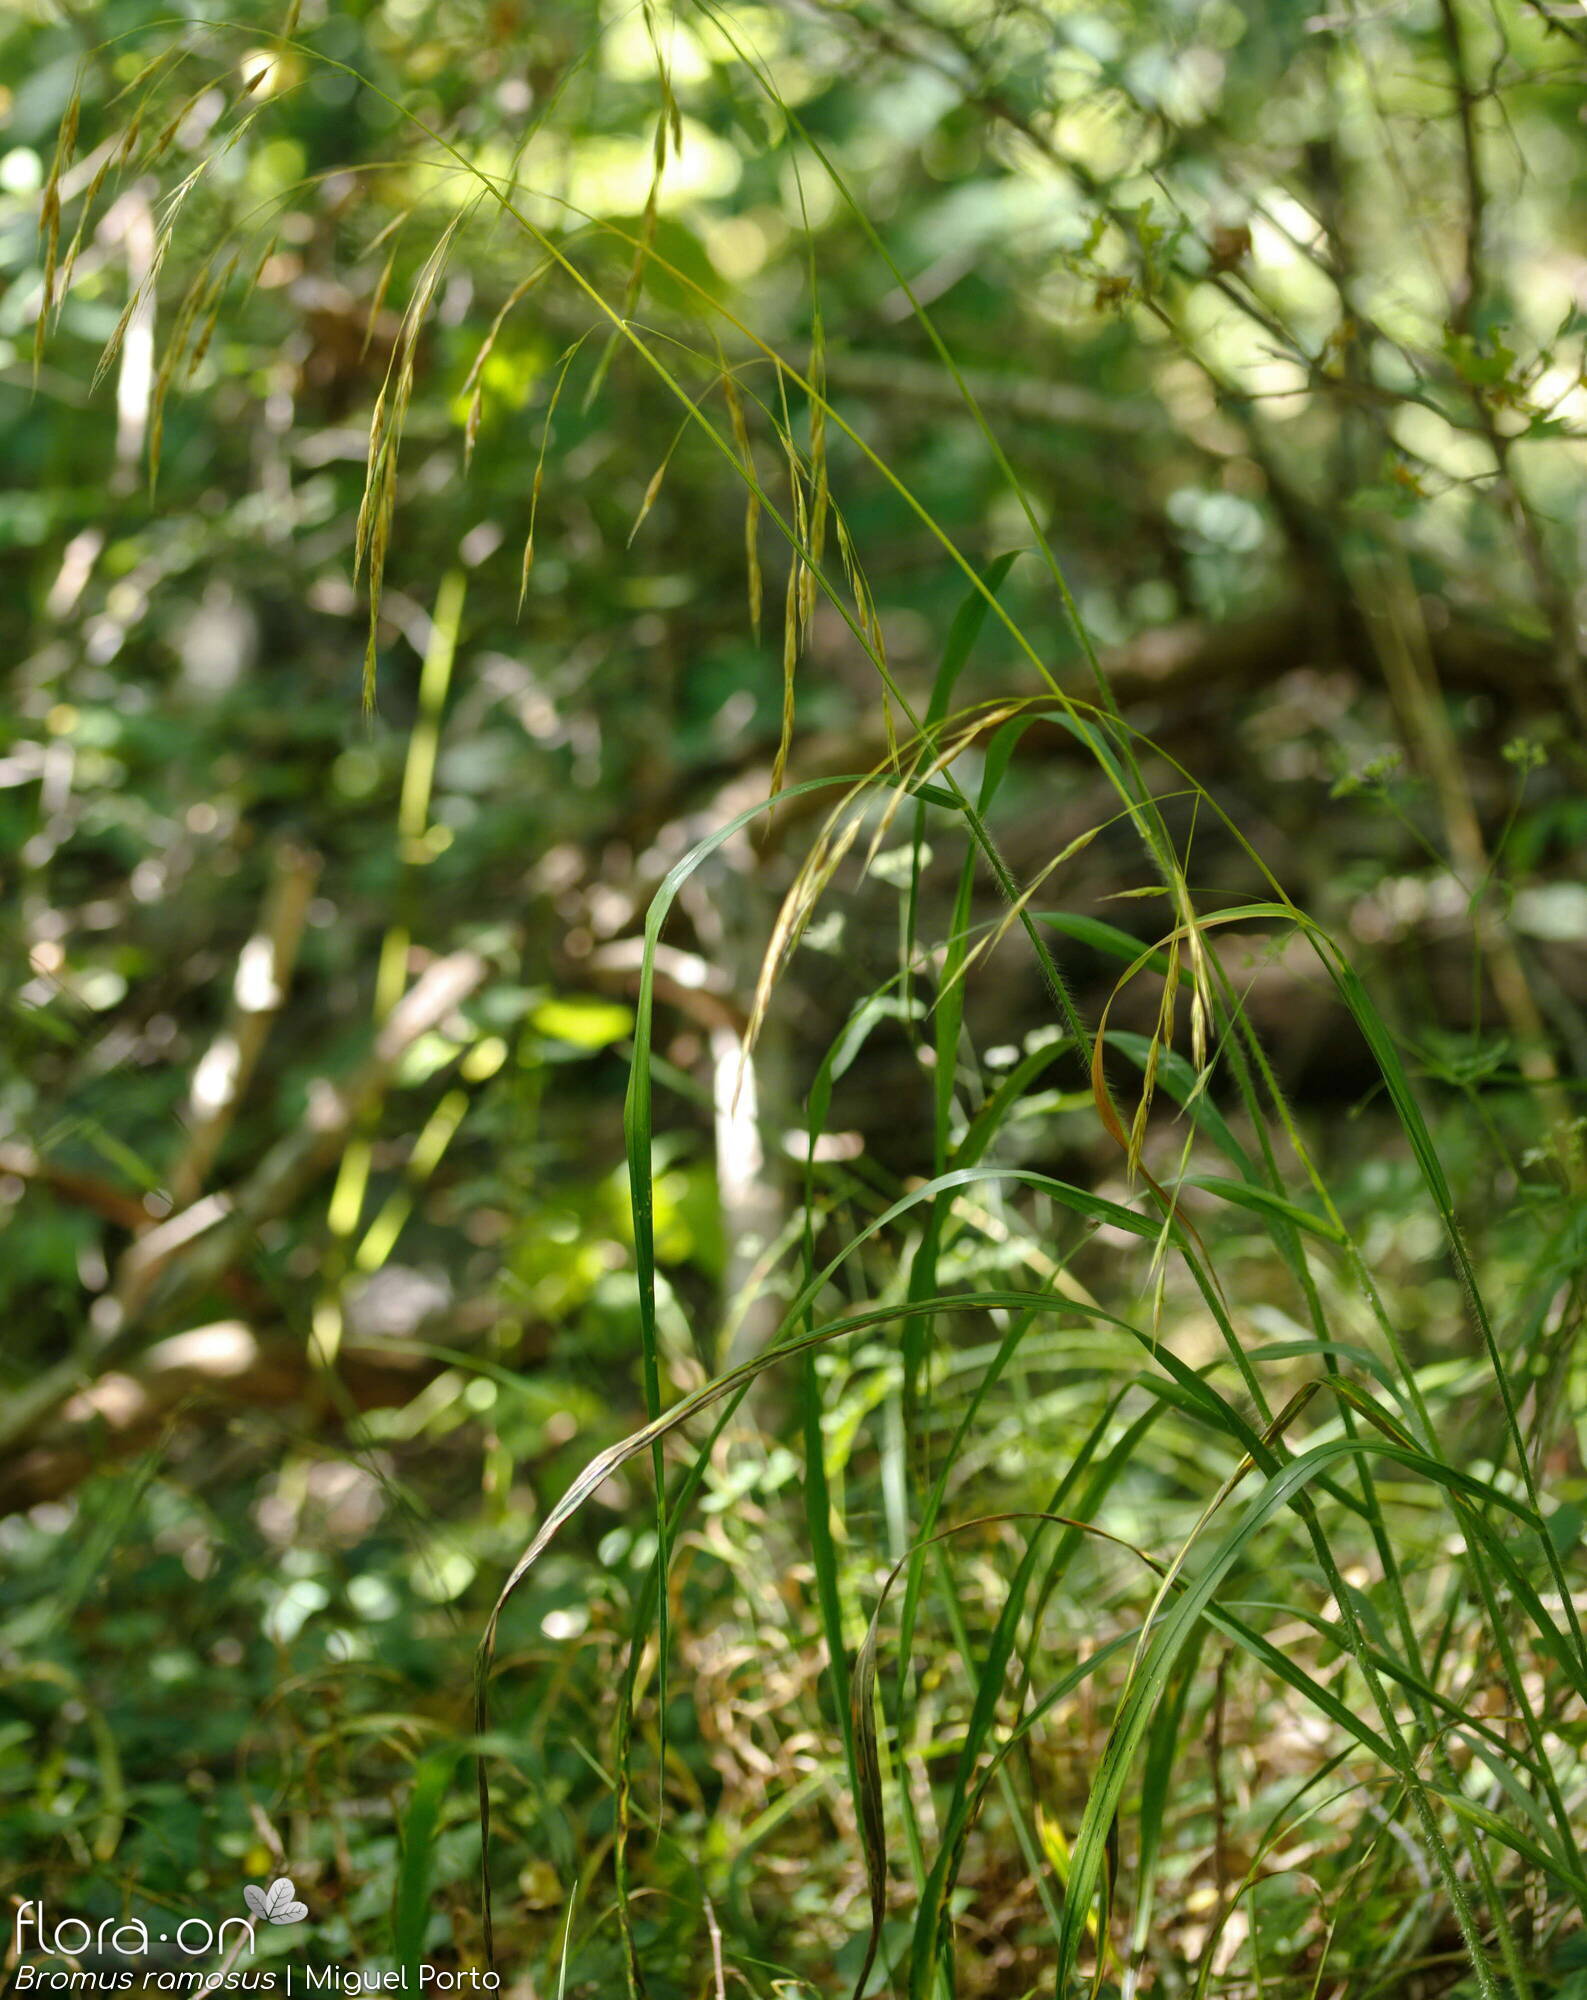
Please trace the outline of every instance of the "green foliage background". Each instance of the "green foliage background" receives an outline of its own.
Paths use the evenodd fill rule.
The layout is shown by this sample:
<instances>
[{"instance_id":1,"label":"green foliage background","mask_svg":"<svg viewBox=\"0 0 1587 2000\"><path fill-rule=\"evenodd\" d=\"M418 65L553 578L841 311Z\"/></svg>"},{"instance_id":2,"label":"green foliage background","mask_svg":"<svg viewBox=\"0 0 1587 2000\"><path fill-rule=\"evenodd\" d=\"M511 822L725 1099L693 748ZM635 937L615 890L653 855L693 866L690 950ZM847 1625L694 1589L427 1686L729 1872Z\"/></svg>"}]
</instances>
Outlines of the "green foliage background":
<instances>
[{"instance_id":1,"label":"green foliage background","mask_svg":"<svg viewBox=\"0 0 1587 2000\"><path fill-rule=\"evenodd\" d=\"M691 1395L717 1411L610 1465L502 1611L489 1716L496 1958L517 1994L1073 1991L1575 1992L1581 1952L1581 1134L1587 894L1582 885L1583 20L1546 6L844 4L650 7L390 0L201 12L110 0L0 19L0 626L11 671L0 763L3 959L0 1871L57 1914L230 1913L244 1880L293 1875L326 1959L481 1964L480 1835L466 1775L474 1649L504 1580L594 1459ZM781 787L789 797L700 861L658 939L644 925L669 869ZM853 1319L729 1403L707 1386L774 1343ZM1301 1464L1316 1508L1238 1506ZM457 991L395 1042L404 991Z\"/></svg>"}]
</instances>

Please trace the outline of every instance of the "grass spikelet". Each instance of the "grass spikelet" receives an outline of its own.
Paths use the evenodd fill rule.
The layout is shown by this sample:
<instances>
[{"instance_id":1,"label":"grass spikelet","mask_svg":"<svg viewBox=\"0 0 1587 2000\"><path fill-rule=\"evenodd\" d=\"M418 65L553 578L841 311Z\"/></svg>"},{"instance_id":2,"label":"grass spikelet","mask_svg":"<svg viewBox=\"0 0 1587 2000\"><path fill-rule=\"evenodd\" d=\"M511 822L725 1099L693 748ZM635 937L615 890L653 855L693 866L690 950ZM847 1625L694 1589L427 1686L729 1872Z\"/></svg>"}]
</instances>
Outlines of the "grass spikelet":
<instances>
[{"instance_id":1,"label":"grass spikelet","mask_svg":"<svg viewBox=\"0 0 1587 2000\"><path fill-rule=\"evenodd\" d=\"M418 342L453 243L472 207L452 219L421 270L402 322L383 386L372 414L367 474L355 534L355 575L367 555L369 583L369 632L364 661L362 695L366 713L373 709L379 609L390 534L395 510L397 465L402 431L413 388Z\"/></svg>"},{"instance_id":2,"label":"grass spikelet","mask_svg":"<svg viewBox=\"0 0 1587 2000\"><path fill-rule=\"evenodd\" d=\"M378 478L382 472L386 423L387 385L383 384L378 394L371 415L370 438L365 484L355 525L355 547L353 576L355 584L361 571L368 540L374 494Z\"/></svg>"},{"instance_id":3,"label":"grass spikelet","mask_svg":"<svg viewBox=\"0 0 1587 2000\"><path fill-rule=\"evenodd\" d=\"M1191 989L1190 1023L1192 1064L1198 1071L1205 1069L1207 1061L1208 1027L1212 1014L1212 975L1200 926L1192 909L1185 925L1185 944L1190 963Z\"/></svg>"},{"instance_id":4,"label":"grass spikelet","mask_svg":"<svg viewBox=\"0 0 1587 2000\"><path fill-rule=\"evenodd\" d=\"M631 546L653 506L672 460L703 398L703 394L690 403L686 416L675 431L666 453L649 482L628 537L627 546Z\"/></svg>"},{"instance_id":5,"label":"grass spikelet","mask_svg":"<svg viewBox=\"0 0 1587 2000\"><path fill-rule=\"evenodd\" d=\"M465 473L469 469L477 440L482 414L482 388L476 384L471 396L465 421L464 442L464 465Z\"/></svg>"},{"instance_id":6,"label":"grass spikelet","mask_svg":"<svg viewBox=\"0 0 1587 2000\"><path fill-rule=\"evenodd\" d=\"M208 80L193 91L155 136L144 157L143 165L148 168L157 165L169 149L181 128L202 99L214 85Z\"/></svg>"},{"instance_id":7,"label":"grass spikelet","mask_svg":"<svg viewBox=\"0 0 1587 2000\"><path fill-rule=\"evenodd\" d=\"M103 378L119 352L134 317L142 304L156 296L163 268L183 206L216 159L243 137L252 122L251 115L228 138L223 147L201 160L166 198L164 218L157 233L149 267L129 299L99 359L93 380L94 387Z\"/></svg>"},{"instance_id":8,"label":"grass spikelet","mask_svg":"<svg viewBox=\"0 0 1587 2000\"><path fill-rule=\"evenodd\" d=\"M190 384L196 377L198 371L206 357L218 324L220 305L218 299L208 312L199 329L190 355L185 377Z\"/></svg>"},{"instance_id":9,"label":"grass spikelet","mask_svg":"<svg viewBox=\"0 0 1587 2000\"><path fill-rule=\"evenodd\" d=\"M398 246L393 243L384 264L369 305L360 352L361 361L367 354L392 280Z\"/></svg>"},{"instance_id":10,"label":"grass spikelet","mask_svg":"<svg viewBox=\"0 0 1587 2000\"><path fill-rule=\"evenodd\" d=\"M213 294L208 272L201 268L189 286L180 303L151 388L150 397L147 446L149 487L152 496L156 486L162 445L165 404L170 384L185 350L189 333L200 311L206 307Z\"/></svg>"},{"instance_id":11,"label":"grass spikelet","mask_svg":"<svg viewBox=\"0 0 1587 2000\"><path fill-rule=\"evenodd\" d=\"M885 638L879 615L868 587L861 576L857 608L862 629L881 682L881 710L889 763L896 767L899 760L899 743L890 682Z\"/></svg>"},{"instance_id":12,"label":"grass spikelet","mask_svg":"<svg viewBox=\"0 0 1587 2000\"><path fill-rule=\"evenodd\" d=\"M167 44L145 62L108 100L109 107L113 109L135 93L143 91L145 104L148 98L148 91L162 70L175 66L184 52L180 43L174 41Z\"/></svg>"},{"instance_id":13,"label":"grass spikelet","mask_svg":"<svg viewBox=\"0 0 1587 2000\"><path fill-rule=\"evenodd\" d=\"M537 516L543 484L546 457L555 417L573 362L588 337L587 332L563 354L552 391L543 428L532 485L528 528L522 560L517 610L521 616L533 561Z\"/></svg>"},{"instance_id":14,"label":"grass spikelet","mask_svg":"<svg viewBox=\"0 0 1587 2000\"><path fill-rule=\"evenodd\" d=\"M856 787L828 818L783 899L761 962L743 1041L745 1059L754 1052L779 974L812 918L822 896L853 845L863 823L863 815L851 808L867 787Z\"/></svg>"},{"instance_id":15,"label":"grass spikelet","mask_svg":"<svg viewBox=\"0 0 1587 2000\"><path fill-rule=\"evenodd\" d=\"M796 671L804 625L800 610L804 598L806 563L802 551L808 547L809 520L801 468L790 436L785 429L784 442L788 468L794 531L785 596L782 664L782 706L779 741L771 779L772 796L780 792L790 751L795 717L795 693Z\"/></svg>"},{"instance_id":16,"label":"grass spikelet","mask_svg":"<svg viewBox=\"0 0 1587 2000\"><path fill-rule=\"evenodd\" d=\"M234 149L246 136L255 121L263 112L264 106L255 106L248 111L225 137L216 152L212 154L195 170L194 179L216 161Z\"/></svg>"},{"instance_id":17,"label":"grass spikelet","mask_svg":"<svg viewBox=\"0 0 1587 2000\"><path fill-rule=\"evenodd\" d=\"M59 278L54 288L54 312L57 322L63 304L70 291L73 275L88 221L105 182L116 163L117 147L116 143L107 143L103 147L94 173L82 197L77 220L66 255L61 261Z\"/></svg>"},{"instance_id":18,"label":"grass spikelet","mask_svg":"<svg viewBox=\"0 0 1587 2000\"><path fill-rule=\"evenodd\" d=\"M235 252L215 281L200 310L204 315L193 343L186 373L189 383L194 379L208 352L217 325L223 294L236 270L237 256Z\"/></svg>"},{"instance_id":19,"label":"grass spikelet","mask_svg":"<svg viewBox=\"0 0 1587 2000\"><path fill-rule=\"evenodd\" d=\"M1133 1183L1139 1171L1150 1109L1154 1094L1160 1054L1163 1046L1161 1036L1154 1033L1149 1042L1141 1089L1130 1128L1126 1159L1127 1178Z\"/></svg>"},{"instance_id":20,"label":"grass spikelet","mask_svg":"<svg viewBox=\"0 0 1587 2000\"><path fill-rule=\"evenodd\" d=\"M868 873L890 837L900 809L912 794L916 780L916 770L912 767L894 771L893 781L887 793L886 802L872 833L863 864L864 871Z\"/></svg>"},{"instance_id":21,"label":"grass spikelet","mask_svg":"<svg viewBox=\"0 0 1587 2000\"><path fill-rule=\"evenodd\" d=\"M824 558L829 499L826 439L825 362L821 313L818 305L814 317L812 356L810 364L810 467L811 495L808 534L809 561L802 572L799 611L801 633L807 631L814 610L817 588L817 576Z\"/></svg>"},{"instance_id":22,"label":"grass spikelet","mask_svg":"<svg viewBox=\"0 0 1587 2000\"><path fill-rule=\"evenodd\" d=\"M243 296L244 305L250 299L260 283L264 271L274 253L279 239L277 235L272 234L257 258L251 271Z\"/></svg>"},{"instance_id":23,"label":"grass spikelet","mask_svg":"<svg viewBox=\"0 0 1587 2000\"><path fill-rule=\"evenodd\" d=\"M795 687L799 642L798 602L802 563L795 553L789 563L785 602L782 662L782 702L779 739L770 781L770 791L774 797L781 791L790 750L795 718Z\"/></svg>"},{"instance_id":24,"label":"grass spikelet","mask_svg":"<svg viewBox=\"0 0 1587 2000\"><path fill-rule=\"evenodd\" d=\"M83 77L79 71L63 118L51 166L41 198L40 229L45 245L43 281L33 343L33 366L35 382L41 363L48 322L54 301L59 250L61 214L60 186L63 173L73 157L80 119Z\"/></svg>"},{"instance_id":25,"label":"grass spikelet","mask_svg":"<svg viewBox=\"0 0 1587 2000\"><path fill-rule=\"evenodd\" d=\"M1147 1048L1139 1098L1132 1120L1127 1151L1127 1172L1132 1182L1139 1170L1142 1150L1155 1091L1162 1050L1172 1047L1177 992L1181 974L1181 937L1176 933L1167 946L1167 962L1160 994L1157 1020Z\"/></svg>"},{"instance_id":26,"label":"grass spikelet","mask_svg":"<svg viewBox=\"0 0 1587 2000\"><path fill-rule=\"evenodd\" d=\"M859 635L877 668L881 683L881 709L889 763L896 768L900 759L896 723L890 691L885 640L878 613L843 514L826 495L827 510L836 534L841 562L854 604Z\"/></svg>"},{"instance_id":27,"label":"grass spikelet","mask_svg":"<svg viewBox=\"0 0 1587 2000\"><path fill-rule=\"evenodd\" d=\"M532 524L524 544L521 564L517 611L521 614L534 559L535 537ZM537 470L531 507L539 502L540 475Z\"/></svg>"},{"instance_id":28,"label":"grass spikelet","mask_svg":"<svg viewBox=\"0 0 1587 2000\"><path fill-rule=\"evenodd\" d=\"M757 643L761 637L763 584L759 550L759 529L762 509L755 474L753 454L743 404L732 372L720 357L722 383L733 437L747 483L744 533L749 610L753 635Z\"/></svg>"},{"instance_id":29,"label":"grass spikelet","mask_svg":"<svg viewBox=\"0 0 1587 2000\"><path fill-rule=\"evenodd\" d=\"M628 547L632 544L652 508L660 490L671 456L670 452L652 475L648 483L639 509L628 536Z\"/></svg>"},{"instance_id":30,"label":"grass spikelet","mask_svg":"<svg viewBox=\"0 0 1587 2000\"><path fill-rule=\"evenodd\" d=\"M362 678L362 701L366 715L373 710L375 687L379 604L391 529L395 508L396 440L389 437L382 449L369 518L367 551L370 582L370 615Z\"/></svg>"},{"instance_id":31,"label":"grass spikelet","mask_svg":"<svg viewBox=\"0 0 1587 2000\"><path fill-rule=\"evenodd\" d=\"M399 206L395 213L386 221L365 246L363 254L367 257L374 255L388 240L394 237L411 221L417 204L411 204L404 206Z\"/></svg>"},{"instance_id":32,"label":"grass spikelet","mask_svg":"<svg viewBox=\"0 0 1587 2000\"><path fill-rule=\"evenodd\" d=\"M864 578L847 524L840 510L833 508L833 518L841 565L847 583L858 607L868 594Z\"/></svg>"},{"instance_id":33,"label":"grass spikelet","mask_svg":"<svg viewBox=\"0 0 1587 2000\"><path fill-rule=\"evenodd\" d=\"M476 354L463 384L463 392L467 393L479 384L484 366L494 348L504 323L511 312L553 267L553 260L546 258L541 261L533 271L516 286L495 316ZM384 279L372 311L377 311L384 294ZM386 278L389 279L389 262Z\"/></svg>"},{"instance_id":34,"label":"grass spikelet","mask_svg":"<svg viewBox=\"0 0 1587 2000\"><path fill-rule=\"evenodd\" d=\"M158 243L150 272L133 291L122 311L97 363L91 386L96 388L115 361L134 317L144 299L152 292L159 268L160 250Z\"/></svg>"},{"instance_id":35,"label":"grass spikelet","mask_svg":"<svg viewBox=\"0 0 1587 2000\"><path fill-rule=\"evenodd\" d=\"M1116 820L1098 823L1072 838L1061 851L1042 866L1025 890L1004 908L996 925L967 952L952 981L945 984L942 991L948 991L951 984L966 978L977 961L994 953L1010 932L1020 921L1041 889L1069 860L1089 846L1108 825L1117 824ZM1007 712L994 712L993 725L1002 715Z\"/></svg>"}]
</instances>

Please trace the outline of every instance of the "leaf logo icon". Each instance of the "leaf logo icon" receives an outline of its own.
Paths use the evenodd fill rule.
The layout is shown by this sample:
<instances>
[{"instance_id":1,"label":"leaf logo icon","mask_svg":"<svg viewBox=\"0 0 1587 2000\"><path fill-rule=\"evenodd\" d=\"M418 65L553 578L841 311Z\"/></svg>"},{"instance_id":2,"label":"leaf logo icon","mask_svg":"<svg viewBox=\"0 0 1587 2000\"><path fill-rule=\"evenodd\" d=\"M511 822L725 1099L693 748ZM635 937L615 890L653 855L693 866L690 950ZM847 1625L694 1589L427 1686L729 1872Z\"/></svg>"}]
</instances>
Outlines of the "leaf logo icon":
<instances>
[{"instance_id":1,"label":"leaf logo icon","mask_svg":"<svg viewBox=\"0 0 1587 2000\"><path fill-rule=\"evenodd\" d=\"M307 1905L295 1899L295 1886L289 1878L276 1878L266 1891L251 1883L244 1886L245 1903L255 1918L279 1925L291 1925L303 1921L308 1915Z\"/></svg>"}]
</instances>

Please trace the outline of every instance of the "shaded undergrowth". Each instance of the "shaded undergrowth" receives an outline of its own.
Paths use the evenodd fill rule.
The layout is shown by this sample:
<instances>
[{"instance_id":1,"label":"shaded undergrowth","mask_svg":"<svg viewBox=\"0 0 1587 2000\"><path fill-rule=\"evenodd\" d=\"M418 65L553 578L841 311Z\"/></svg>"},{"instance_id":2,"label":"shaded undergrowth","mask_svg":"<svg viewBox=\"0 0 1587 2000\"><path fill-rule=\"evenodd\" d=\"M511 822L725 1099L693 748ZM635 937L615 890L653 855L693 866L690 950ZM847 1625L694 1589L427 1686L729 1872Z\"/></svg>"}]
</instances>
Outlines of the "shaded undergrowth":
<instances>
[{"instance_id":1,"label":"shaded undergrowth","mask_svg":"<svg viewBox=\"0 0 1587 2000\"><path fill-rule=\"evenodd\" d=\"M1344 945L1296 905L1220 801L1122 716L1055 549L966 379L856 202L856 215L1023 510L1022 566L1069 616L1075 665L1060 672L1005 601L1014 554L964 551L829 394L819 272L811 265L809 352L777 352L659 247L655 199L633 227L563 209L518 169L480 161L412 113L444 194L385 224L431 230L374 405L355 553L371 595L365 695L376 700L380 621L416 360L441 286L479 229L516 231L527 270L468 369L465 451L483 421L479 385L500 330L550 286L588 318L550 376L538 461L525 472L522 583L555 500L543 456L565 398L596 398L614 367L635 371L676 410L676 440L646 489L637 536L680 449L709 451L745 493L748 616L757 631L780 581L783 727L768 792L676 863L646 917L624 1126L647 1423L588 1463L536 1527L496 1599L476 1664L474 1737L424 1764L407 1809L393 1951L416 1964L442 1804L465 1746L478 1753L485 1844L482 1952L511 1967L526 1816L510 1708L518 1591L591 1497L630 1477L655 1482L653 1532L621 1551L635 1575L584 1748L604 1803L573 1841L555 1960L574 1962L574 1935L614 1935L631 1992L707 1977L766 1993L1379 1992L1459 1975L1488 2000L1558 1988L1587 1895L1579 1836L1586 1673L1575 1512L1552 1488L1581 1303L1579 1167L1557 1070L1532 1059L1506 1103L1538 1154L1506 1227L1466 1234L1477 1170L1429 1121L1425 1088ZM897 969L854 1007L812 1074L777 1079L801 1120L760 1117L761 1153L802 1161L750 1283L775 1308L746 1358L682 1318L656 1243L654 1182L672 1073L653 1048L657 954L682 885L715 856L749 869L767 825L816 828L774 912L722 1119L767 1071L782 974L869 876L891 884ZM1431 1225L1455 1285L1440 1342L1407 1342L1373 1218L1290 1107L1243 992L1236 941L1307 954L1375 1069L1374 1145L1405 1166L1399 1209ZM86 218L114 174L156 169L199 92L228 93L202 158L163 196L153 257L105 352L108 369L181 245L207 173L270 121L270 95L213 67L231 31L211 22L167 43L124 90L70 229L59 194L79 140L75 99L44 198L47 303L67 296ZM964 590L929 687L899 682L850 514L852 494L882 491ZM817 605L828 606L871 668L888 751L874 769L799 777L799 706ZM270 241L269 217L234 218L162 322L146 429L150 480L158 475L163 401L243 303ZM879 1029L906 1036L929 1113L929 1156L891 1178L848 1150L832 1103ZM1016 876L999 831L1035 730L1062 733L1110 794L1109 814ZM701 7L780 126L797 173L856 199L730 18ZM1098 839L1133 842L1132 930L1065 902L1066 864ZM997 1051L978 1035L977 993L1020 953L1038 966L1050 1017ZM710 1711L734 1779L736 1823L723 1833L674 1741ZM1025 1146L1036 1116L1067 1120L1105 1167L1073 1182ZM1067 970L1076 949L1110 960L1128 1028L1081 1011ZM1010 662L1005 700L958 702L966 661L994 640ZM1198 888L1196 850L1214 828L1245 871L1240 894ZM679 142L663 34L657 33L656 185ZM287 20L271 60L328 63ZM728 1581L703 1607L689 1581L712 1564ZM1496 936L1469 883L1477 951Z\"/></svg>"}]
</instances>

